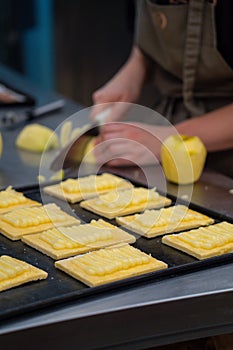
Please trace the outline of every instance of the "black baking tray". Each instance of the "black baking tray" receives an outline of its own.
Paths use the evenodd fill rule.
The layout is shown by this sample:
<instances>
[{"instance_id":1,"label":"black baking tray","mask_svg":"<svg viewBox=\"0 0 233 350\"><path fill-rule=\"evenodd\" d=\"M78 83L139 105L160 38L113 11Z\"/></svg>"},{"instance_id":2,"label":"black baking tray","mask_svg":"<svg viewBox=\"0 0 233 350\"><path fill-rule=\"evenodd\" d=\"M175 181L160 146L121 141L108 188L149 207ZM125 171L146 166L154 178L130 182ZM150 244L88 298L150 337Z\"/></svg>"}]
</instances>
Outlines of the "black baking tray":
<instances>
[{"instance_id":1,"label":"black baking tray","mask_svg":"<svg viewBox=\"0 0 233 350\"><path fill-rule=\"evenodd\" d=\"M168 264L167 269L129 278L119 281L96 287L89 287L71 277L59 270L55 269L53 259L28 246L20 241L11 241L0 234L0 255L7 254L19 259L21 259L48 272L48 279L41 281L33 282L14 288L4 291L0 293L0 321L19 316L28 312L39 310L49 306L53 306L73 300L78 300L82 298L116 289L126 288L130 286L168 278L174 278L178 275L228 263L233 261L233 254L227 254L220 256L211 258L201 261L191 256L161 243L161 237L149 239L135 235L138 238L134 246L141 250ZM82 222L90 222L91 219L98 219L99 216L87 211L79 206L79 204L70 205ZM218 222L225 220L232 223L232 219L198 206L191 203L189 207L213 218ZM41 202L40 187L36 185L17 189L21 191L28 197ZM64 207L64 202L58 199L43 194L43 201L57 203L60 207ZM177 199L173 196L166 195L172 199L173 203L186 204L184 201ZM112 223L116 224L114 220L107 220ZM136 185L143 185L132 182Z\"/></svg>"}]
</instances>

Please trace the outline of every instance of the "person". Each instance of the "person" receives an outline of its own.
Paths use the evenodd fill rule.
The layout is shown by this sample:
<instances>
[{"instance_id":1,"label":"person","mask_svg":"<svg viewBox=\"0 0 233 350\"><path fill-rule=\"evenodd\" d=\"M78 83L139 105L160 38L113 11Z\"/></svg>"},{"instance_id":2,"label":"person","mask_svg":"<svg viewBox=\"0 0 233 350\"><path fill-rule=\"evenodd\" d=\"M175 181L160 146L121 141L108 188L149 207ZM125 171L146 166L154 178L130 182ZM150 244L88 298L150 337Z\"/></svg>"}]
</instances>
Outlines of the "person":
<instances>
[{"instance_id":1,"label":"person","mask_svg":"<svg viewBox=\"0 0 233 350\"><path fill-rule=\"evenodd\" d=\"M108 161L108 165L113 166L131 165L130 159L134 162L146 163L151 161L147 157L147 153L140 155L137 147L129 147L128 139L144 144L159 160L161 144L165 138L175 131L182 134L199 136L208 150L207 166L233 177L233 55L231 41L233 6L233 2L229 0L222 1L200 0L140 0L138 4L135 39L131 53L127 61L111 80L102 87L93 93L94 108L89 118L94 119L95 115L103 108L105 103L112 103L112 109L108 121L112 122L103 126L97 144L104 144L101 148L96 147L96 158L101 162ZM143 87L148 81L152 81L157 90L155 110L167 117L175 127L164 127L139 123L126 123L118 122L124 117L127 107L127 103L137 103ZM233 348L233 334L229 334L194 340L156 348L163 350L167 349L178 350L196 349L211 350L227 350ZM125 157L126 152L130 157Z\"/></svg>"},{"instance_id":2,"label":"person","mask_svg":"<svg viewBox=\"0 0 233 350\"><path fill-rule=\"evenodd\" d=\"M138 4L135 39L131 53L127 61L111 80L102 87L93 93L94 108L90 118L94 118L99 104L114 102L109 121L113 122L105 125L96 143L103 143L101 148L96 147L95 155L100 162L104 162L108 153L108 165L115 166L129 165L135 161L145 164L150 162L146 154L140 153L137 147L131 147L127 140L133 140L143 144L160 160L160 147L165 138L176 131L181 134L199 136L205 145L208 152L207 166L233 177L233 55L230 36L232 27L233 3L229 0L222 1L200 0L140 0ZM170 120L175 127L163 127L141 123L119 123L124 114L124 103L117 102L137 103L143 87L148 81L152 81L158 90L156 97L157 103L154 109ZM112 141L111 146L108 142L104 147L105 140ZM152 133L160 137L148 136ZM125 157L126 149L129 156Z\"/></svg>"}]
</instances>

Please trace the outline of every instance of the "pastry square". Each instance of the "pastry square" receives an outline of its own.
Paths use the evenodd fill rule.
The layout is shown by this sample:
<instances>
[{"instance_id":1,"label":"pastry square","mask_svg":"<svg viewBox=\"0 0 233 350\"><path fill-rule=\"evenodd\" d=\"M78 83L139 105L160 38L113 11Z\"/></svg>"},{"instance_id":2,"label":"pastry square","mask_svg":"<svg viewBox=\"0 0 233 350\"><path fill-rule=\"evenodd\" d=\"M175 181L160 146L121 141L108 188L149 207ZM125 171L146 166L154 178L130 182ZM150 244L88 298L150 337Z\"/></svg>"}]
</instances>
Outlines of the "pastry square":
<instances>
[{"instance_id":1,"label":"pastry square","mask_svg":"<svg viewBox=\"0 0 233 350\"><path fill-rule=\"evenodd\" d=\"M100 175L91 175L74 179L68 179L58 184L44 187L44 192L52 196L54 196L67 201L71 203L75 203L79 202L84 199L88 199L110 191L116 191L133 187L133 185L128 181L122 178L112 174L104 173Z\"/></svg>"},{"instance_id":2,"label":"pastry square","mask_svg":"<svg viewBox=\"0 0 233 350\"><path fill-rule=\"evenodd\" d=\"M56 260L76 255L85 253L90 251L124 242L125 243L134 243L136 239L134 236L109 223L108 223L101 219L97 220L92 220L90 224L83 224L78 226L74 226L54 228L40 233L23 236L22 241L27 244Z\"/></svg>"},{"instance_id":3,"label":"pastry square","mask_svg":"<svg viewBox=\"0 0 233 350\"><path fill-rule=\"evenodd\" d=\"M167 268L167 264L154 258L135 248L127 244L123 244L112 247L102 249L71 258L62 260L55 262L55 267L63 271L87 285L92 287L132 277Z\"/></svg>"},{"instance_id":4,"label":"pastry square","mask_svg":"<svg viewBox=\"0 0 233 350\"><path fill-rule=\"evenodd\" d=\"M80 202L80 206L90 211L105 217L109 219L112 219L118 216L124 216L126 215L144 211L145 209L160 208L171 204L171 200L161 195L153 189L148 189L140 187L136 188L135 187L128 190L121 191L117 192L110 192L104 195L98 197Z\"/></svg>"},{"instance_id":5,"label":"pastry square","mask_svg":"<svg viewBox=\"0 0 233 350\"><path fill-rule=\"evenodd\" d=\"M233 252L233 224L225 222L221 222L216 224L181 233L179 234L167 235L162 238L162 243L182 251L199 259L204 259L228 253Z\"/></svg>"},{"instance_id":6,"label":"pastry square","mask_svg":"<svg viewBox=\"0 0 233 350\"><path fill-rule=\"evenodd\" d=\"M38 202L30 199L24 196L24 194L13 189L11 185L4 190L0 191L0 214L6 213L15 209L25 207L39 206L42 205Z\"/></svg>"},{"instance_id":7,"label":"pastry square","mask_svg":"<svg viewBox=\"0 0 233 350\"><path fill-rule=\"evenodd\" d=\"M147 210L143 213L129 216L121 217L116 218L117 223L139 234L148 238L152 238L158 236L171 232L181 231L201 226L205 226L214 223L213 219L207 216L192 210L187 207L183 205L177 205L167 208L163 208L159 210Z\"/></svg>"},{"instance_id":8,"label":"pastry square","mask_svg":"<svg viewBox=\"0 0 233 350\"><path fill-rule=\"evenodd\" d=\"M8 238L12 240L18 240L24 235L43 231L57 226L78 225L80 221L63 211L54 203L50 203L43 206L37 207L24 208L16 209L10 212L0 215L0 232Z\"/></svg>"},{"instance_id":9,"label":"pastry square","mask_svg":"<svg viewBox=\"0 0 233 350\"><path fill-rule=\"evenodd\" d=\"M0 258L0 292L20 285L28 282L46 279L48 275L46 272L25 262L12 257L3 254Z\"/></svg>"}]
</instances>

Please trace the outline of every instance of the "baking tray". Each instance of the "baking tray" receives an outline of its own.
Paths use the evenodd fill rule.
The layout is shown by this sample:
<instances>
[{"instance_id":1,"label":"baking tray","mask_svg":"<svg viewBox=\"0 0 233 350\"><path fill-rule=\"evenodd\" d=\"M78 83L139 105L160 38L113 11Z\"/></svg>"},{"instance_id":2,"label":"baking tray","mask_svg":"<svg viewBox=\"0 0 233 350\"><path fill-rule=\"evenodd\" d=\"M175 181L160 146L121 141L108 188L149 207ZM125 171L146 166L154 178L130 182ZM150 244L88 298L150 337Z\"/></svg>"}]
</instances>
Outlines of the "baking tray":
<instances>
[{"instance_id":1,"label":"baking tray","mask_svg":"<svg viewBox=\"0 0 233 350\"><path fill-rule=\"evenodd\" d=\"M0 255L8 254L16 258L21 259L48 272L48 277L46 280L29 283L0 293L0 321L25 314L29 312L39 310L49 306L54 306L63 303L106 292L115 289L127 288L133 285L137 285L167 278L174 278L179 275L219 265L228 263L233 261L233 254L227 254L217 257L211 258L201 261L177 250L161 243L161 237L149 239L135 235L138 238L134 246L141 250L168 264L168 268L164 270L148 273L144 275L129 278L119 281L96 287L88 287L82 283L76 280L54 267L54 260L47 256L19 241L11 241L0 234ZM191 203L189 207L213 218L218 222L225 220L232 223L232 219L198 206ZM71 205L82 222L90 222L91 219L98 219L99 216L87 211L79 206L79 204ZM34 200L41 201L39 186L34 186L17 188L25 194L25 195ZM60 207L64 207L65 202L50 196L43 194L43 201L57 203ZM178 200L173 196L166 195L176 204L188 204L182 200ZM144 186L131 180L134 185ZM114 220L106 220L116 225Z\"/></svg>"}]
</instances>

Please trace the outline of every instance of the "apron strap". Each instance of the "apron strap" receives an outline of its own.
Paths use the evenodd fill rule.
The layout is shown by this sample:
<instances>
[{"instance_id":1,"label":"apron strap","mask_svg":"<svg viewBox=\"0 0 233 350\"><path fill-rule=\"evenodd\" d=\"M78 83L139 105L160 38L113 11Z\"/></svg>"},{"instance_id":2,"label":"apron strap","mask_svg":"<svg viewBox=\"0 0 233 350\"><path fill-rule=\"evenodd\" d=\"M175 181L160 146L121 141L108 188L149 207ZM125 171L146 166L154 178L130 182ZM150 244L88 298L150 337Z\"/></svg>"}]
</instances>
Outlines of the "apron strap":
<instances>
[{"instance_id":1,"label":"apron strap","mask_svg":"<svg viewBox=\"0 0 233 350\"><path fill-rule=\"evenodd\" d=\"M195 82L200 53L201 45L202 33L204 16L205 0L190 0L188 13L186 38L184 52L183 75L183 92L182 90L184 104L187 109L191 114L191 116L201 115L201 114L205 113L205 109L202 103L198 103L194 101L193 93Z\"/></svg>"}]
</instances>

